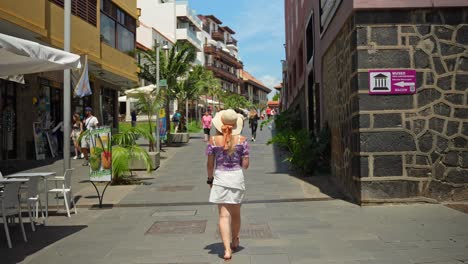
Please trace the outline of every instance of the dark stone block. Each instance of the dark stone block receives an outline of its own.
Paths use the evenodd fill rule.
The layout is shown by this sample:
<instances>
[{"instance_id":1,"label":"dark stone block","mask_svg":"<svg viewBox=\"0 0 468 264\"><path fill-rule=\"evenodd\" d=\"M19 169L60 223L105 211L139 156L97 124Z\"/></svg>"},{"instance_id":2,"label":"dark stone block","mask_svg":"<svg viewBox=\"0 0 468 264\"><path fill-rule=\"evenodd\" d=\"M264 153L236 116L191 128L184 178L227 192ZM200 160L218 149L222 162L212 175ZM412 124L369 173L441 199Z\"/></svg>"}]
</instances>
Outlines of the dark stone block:
<instances>
[{"instance_id":1,"label":"dark stone block","mask_svg":"<svg viewBox=\"0 0 468 264\"><path fill-rule=\"evenodd\" d=\"M464 17L463 8L456 8L458 9L451 8L447 8L449 9L440 9L439 11L442 16L443 16L445 24L451 25L455 25L462 24L464 21L465 23Z\"/></svg>"},{"instance_id":2,"label":"dark stone block","mask_svg":"<svg viewBox=\"0 0 468 264\"><path fill-rule=\"evenodd\" d=\"M454 151L449 151L445 156L442 162L448 166L450 166L454 167L458 166L459 157L459 153Z\"/></svg>"},{"instance_id":3,"label":"dark stone block","mask_svg":"<svg viewBox=\"0 0 468 264\"><path fill-rule=\"evenodd\" d=\"M437 86L442 89L444 90L448 90L452 89L452 83L453 75L448 75L450 76L440 77L437 81Z\"/></svg>"},{"instance_id":4,"label":"dark stone block","mask_svg":"<svg viewBox=\"0 0 468 264\"><path fill-rule=\"evenodd\" d=\"M359 120L360 128L369 128L370 126L370 115L366 114L360 114L359 116Z\"/></svg>"},{"instance_id":5,"label":"dark stone block","mask_svg":"<svg viewBox=\"0 0 468 264\"><path fill-rule=\"evenodd\" d=\"M427 156L417 155L416 158L416 165L429 165L429 158Z\"/></svg>"},{"instance_id":6,"label":"dark stone block","mask_svg":"<svg viewBox=\"0 0 468 264\"><path fill-rule=\"evenodd\" d=\"M436 131L440 133L442 133L444 129L445 124L445 120L444 119L436 118L431 118L429 121L429 129Z\"/></svg>"},{"instance_id":7,"label":"dark stone block","mask_svg":"<svg viewBox=\"0 0 468 264\"><path fill-rule=\"evenodd\" d=\"M358 64L360 68L410 68L410 58L408 50L373 50L370 52L372 50L358 50Z\"/></svg>"},{"instance_id":8,"label":"dark stone block","mask_svg":"<svg viewBox=\"0 0 468 264\"><path fill-rule=\"evenodd\" d=\"M431 26L429 25L417 25L416 28L418 33L423 36L428 35L431 31Z\"/></svg>"},{"instance_id":9,"label":"dark stone block","mask_svg":"<svg viewBox=\"0 0 468 264\"><path fill-rule=\"evenodd\" d=\"M416 86L418 90L424 88L422 87L424 83L424 73L422 72L417 72L416 75Z\"/></svg>"},{"instance_id":10,"label":"dark stone block","mask_svg":"<svg viewBox=\"0 0 468 264\"><path fill-rule=\"evenodd\" d=\"M434 106L434 113L441 116L450 117L451 107L444 103L439 103L435 105Z\"/></svg>"},{"instance_id":11,"label":"dark stone block","mask_svg":"<svg viewBox=\"0 0 468 264\"><path fill-rule=\"evenodd\" d=\"M431 181L429 184L429 188L428 188L426 196L440 201L449 200L450 200L452 196L453 186L444 182L438 181Z\"/></svg>"},{"instance_id":12,"label":"dark stone block","mask_svg":"<svg viewBox=\"0 0 468 264\"><path fill-rule=\"evenodd\" d=\"M456 121L449 121L447 125L447 135L450 136L457 134L459 130L459 125L460 123Z\"/></svg>"},{"instance_id":13,"label":"dark stone block","mask_svg":"<svg viewBox=\"0 0 468 264\"><path fill-rule=\"evenodd\" d=\"M446 169L447 169L445 165L441 162L437 162L436 166L435 164L434 174L433 176L437 179L443 179L445 176Z\"/></svg>"},{"instance_id":14,"label":"dark stone block","mask_svg":"<svg viewBox=\"0 0 468 264\"><path fill-rule=\"evenodd\" d=\"M428 107L422 110L418 113L419 115L425 117L433 114L432 109L431 107Z\"/></svg>"},{"instance_id":15,"label":"dark stone block","mask_svg":"<svg viewBox=\"0 0 468 264\"><path fill-rule=\"evenodd\" d=\"M446 94L444 99L451 103L457 105L463 105L464 103L464 95L462 94Z\"/></svg>"},{"instance_id":16,"label":"dark stone block","mask_svg":"<svg viewBox=\"0 0 468 264\"><path fill-rule=\"evenodd\" d=\"M424 52L425 51L420 50L416 50L414 54L414 60L416 69L425 69L431 67L429 55Z\"/></svg>"},{"instance_id":17,"label":"dark stone block","mask_svg":"<svg viewBox=\"0 0 468 264\"><path fill-rule=\"evenodd\" d=\"M405 46L408 45L409 42L407 41L407 37L401 37L401 45Z\"/></svg>"},{"instance_id":18,"label":"dark stone block","mask_svg":"<svg viewBox=\"0 0 468 264\"><path fill-rule=\"evenodd\" d=\"M415 33L414 27L412 26L401 26L401 32L404 33Z\"/></svg>"},{"instance_id":19,"label":"dark stone block","mask_svg":"<svg viewBox=\"0 0 468 264\"><path fill-rule=\"evenodd\" d=\"M358 27L357 30L357 44L360 45L366 45L368 44L367 39L367 27Z\"/></svg>"},{"instance_id":20,"label":"dark stone block","mask_svg":"<svg viewBox=\"0 0 468 264\"><path fill-rule=\"evenodd\" d=\"M433 136L430 132L426 132L425 134L420 137L417 141L419 148L420 151L425 153L429 153L433 147Z\"/></svg>"},{"instance_id":21,"label":"dark stone block","mask_svg":"<svg viewBox=\"0 0 468 264\"><path fill-rule=\"evenodd\" d=\"M392 110L409 109L413 109L413 100L411 95L391 95L393 96L387 95L381 96L377 95L359 94L359 100L360 110Z\"/></svg>"},{"instance_id":22,"label":"dark stone block","mask_svg":"<svg viewBox=\"0 0 468 264\"><path fill-rule=\"evenodd\" d=\"M416 149L415 143L413 137L409 133L401 131L386 131L384 132L364 132L360 134L361 151L366 152L383 152L406 151L415 151Z\"/></svg>"},{"instance_id":23,"label":"dark stone block","mask_svg":"<svg viewBox=\"0 0 468 264\"><path fill-rule=\"evenodd\" d=\"M401 156L375 156L374 161L374 176L378 177L383 176L402 176L402 167L403 165Z\"/></svg>"},{"instance_id":24,"label":"dark stone block","mask_svg":"<svg viewBox=\"0 0 468 264\"><path fill-rule=\"evenodd\" d=\"M420 41L420 38L416 36L409 36L409 45L413 46L417 46Z\"/></svg>"},{"instance_id":25,"label":"dark stone block","mask_svg":"<svg viewBox=\"0 0 468 264\"><path fill-rule=\"evenodd\" d=\"M441 155L436 151L434 151L430 154L431 158L431 162L434 163L439 161Z\"/></svg>"},{"instance_id":26,"label":"dark stone block","mask_svg":"<svg viewBox=\"0 0 468 264\"><path fill-rule=\"evenodd\" d=\"M425 168L407 168L407 175L410 177L428 177L431 175L432 171L431 169Z\"/></svg>"},{"instance_id":27,"label":"dark stone block","mask_svg":"<svg viewBox=\"0 0 468 264\"><path fill-rule=\"evenodd\" d=\"M462 128L462 134L466 136L468 136L468 122L464 122Z\"/></svg>"},{"instance_id":28,"label":"dark stone block","mask_svg":"<svg viewBox=\"0 0 468 264\"><path fill-rule=\"evenodd\" d=\"M444 61L446 65L449 72L451 72L455 71L456 64L457 60L457 58L447 58L449 59L445 59Z\"/></svg>"},{"instance_id":29,"label":"dark stone block","mask_svg":"<svg viewBox=\"0 0 468 264\"><path fill-rule=\"evenodd\" d=\"M468 75L462 74L457 74L455 80L455 89L457 90L464 91L468 90Z\"/></svg>"},{"instance_id":30,"label":"dark stone block","mask_svg":"<svg viewBox=\"0 0 468 264\"><path fill-rule=\"evenodd\" d=\"M435 30L434 32L437 37L437 38L445 40L451 40L452 36L454 30L446 27L444 26L435 26Z\"/></svg>"},{"instance_id":31,"label":"dark stone block","mask_svg":"<svg viewBox=\"0 0 468 264\"><path fill-rule=\"evenodd\" d=\"M466 45L468 45L468 26L466 25L465 25L458 29L458 30L456 34L456 41L461 44Z\"/></svg>"},{"instance_id":32,"label":"dark stone block","mask_svg":"<svg viewBox=\"0 0 468 264\"><path fill-rule=\"evenodd\" d=\"M374 127L377 128L384 128L397 127L401 127L402 125L402 119L401 114L375 114L374 117Z\"/></svg>"},{"instance_id":33,"label":"dark stone block","mask_svg":"<svg viewBox=\"0 0 468 264\"><path fill-rule=\"evenodd\" d=\"M461 155L461 167L467 168L468 166L468 152L462 152Z\"/></svg>"},{"instance_id":34,"label":"dark stone block","mask_svg":"<svg viewBox=\"0 0 468 264\"><path fill-rule=\"evenodd\" d=\"M457 137L453 140L454 146L454 147L459 148L467 148L468 150L468 140L464 139L466 138L461 137Z\"/></svg>"},{"instance_id":35,"label":"dark stone block","mask_svg":"<svg viewBox=\"0 0 468 264\"><path fill-rule=\"evenodd\" d=\"M454 55L457 54L462 53L466 50L462 48L457 46L451 45L441 42L440 41L441 54L444 56Z\"/></svg>"},{"instance_id":36,"label":"dark stone block","mask_svg":"<svg viewBox=\"0 0 468 264\"><path fill-rule=\"evenodd\" d=\"M455 168L457 169L450 169L447 175L446 180L448 182L459 184L463 184L468 183L468 171L467 169L463 169Z\"/></svg>"},{"instance_id":37,"label":"dark stone block","mask_svg":"<svg viewBox=\"0 0 468 264\"><path fill-rule=\"evenodd\" d=\"M460 57L459 61L458 65L459 63L459 70L464 71L468 71L468 57L464 56Z\"/></svg>"},{"instance_id":38,"label":"dark stone block","mask_svg":"<svg viewBox=\"0 0 468 264\"><path fill-rule=\"evenodd\" d=\"M378 199L401 198L407 198L416 197L420 195L419 188L419 183L415 181L403 181L365 181L361 182L362 198L363 200L372 199Z\"/></svg>"},{"instance_id":39,"label":"dark stone block","mask_svg":"<svg viewBox=\"0 0 468 264\"><path fill-rule=\"evenodd\" d=\"M367 24L408 24L412 21L410 12L408 12L405 10L386 10L382 11L372 10L370 11L357 11L355 14L355 21L356 25Z\"/></svg>"},{"instance_id":40,"label":"dark stone block","mask_svg":"<svg viewBox=\"0 0 468 264\"><path fill-rule=\"evenodd\" d=\"M376 43L378 45L397 45L398 43L398 32L397 27L393 26L391 27L372 27L371 30L371 41Z\"/></svg>"},{"instance_id":41,"label":"dark stone block","mask_svg":"<svg viewBox=\"0 0 468 264\"><path fill-rule=\"evenodd\" d=\"M359 90L369 90L369 73L364 73L360 72L359 74L358 72L358 84Z\"/></svg>"},{"instance_id":42,"label":"dark stone block","mask_svg":"<svg viewBox=\"0 0 468 264\"><path fill-rule=\"evenodd\" d=\"M418 134L426 130L425 126L426 124L426 120L422 119L417 119L419 120L414 120L414 121L413 125L414 123L413 129L414 133Z\"/></svg>"},{"instance_id":43,"label":"dark stone block","mask_svg":"<svg viewBox=\"0 0 468 264\"><path fill-rule=\"evenodd\" d=\"M448 144L450 142L446 139L440 136L437 136L437 141L436 145L439 151L443 152L448 148Z\"/></svg>"},{"instance_id":44,"label":"dark stone block","mask_svg":"<svg viewBox=\"0 0 468 264\"><path fill-rule=\"evenodd\" d=\"M446 71L443 65L443 61L442 63L441 58L437 57L433 57L433 59L435 70L437 73L437 74L441 75L439 74L444 74Z\"/></svg>"},{"instance_id":45,"label":"dark stone block","mask_svg":"<svg viewBox=\"0 0 468 264\"><path fill-rule=\"evenodd\" d=\"M413 164L413 159L414 161L413 155L406 155L405 158L406 164Z\"/></svg>"},{"instance_id":46,"label":"dark stone block","mask_svg":"<svg viewBox=\"0 0 468 264\"><path fill-rule=\"evenodd\" d=\"M468 119L468 109L460 108L455 108L455 110L454 114L455 118L466 119Z\"/></svg>"},{"instance_id":47,"label":"dark stone block","mask_svg":"<svg viewBox=\"0 0 468 264\"><path fill-rule=\"evenodd\" d=\"M438 12L430 11L426 11L425 14L425 22L433 24L442 24L442 15Z\"/></svg>"},{"instance_id":48,"label":"dark stone block","mask_svg":"<svg viewBox=\"0 0 468 264\"><path fill-rule=\"evenodd\" d=\"M427 72L426 75L426 85L431 85L435 84L434 74L431 72Z\"/></svg>"}]
</instances>

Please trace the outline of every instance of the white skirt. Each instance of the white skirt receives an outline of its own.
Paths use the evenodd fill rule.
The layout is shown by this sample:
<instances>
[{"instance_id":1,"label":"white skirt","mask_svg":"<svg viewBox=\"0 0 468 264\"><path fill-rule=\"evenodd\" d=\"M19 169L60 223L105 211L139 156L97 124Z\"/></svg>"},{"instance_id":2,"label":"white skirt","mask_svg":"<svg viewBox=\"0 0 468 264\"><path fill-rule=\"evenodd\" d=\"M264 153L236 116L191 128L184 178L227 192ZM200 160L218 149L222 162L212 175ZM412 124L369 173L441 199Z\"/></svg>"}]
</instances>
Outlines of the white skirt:
<instances>
[{"instance_id":1,"label":"white skirt","mask_svg":"<svg viewBox=\"0 0 468 264\"><path fill-rule=\"evenodd\" d=\"M225 187L217 185L213 185L210 193L209 202L217 204L241 204L244 196L244 190L237 189L233 188Z\"/></svg>"}]
</instances>

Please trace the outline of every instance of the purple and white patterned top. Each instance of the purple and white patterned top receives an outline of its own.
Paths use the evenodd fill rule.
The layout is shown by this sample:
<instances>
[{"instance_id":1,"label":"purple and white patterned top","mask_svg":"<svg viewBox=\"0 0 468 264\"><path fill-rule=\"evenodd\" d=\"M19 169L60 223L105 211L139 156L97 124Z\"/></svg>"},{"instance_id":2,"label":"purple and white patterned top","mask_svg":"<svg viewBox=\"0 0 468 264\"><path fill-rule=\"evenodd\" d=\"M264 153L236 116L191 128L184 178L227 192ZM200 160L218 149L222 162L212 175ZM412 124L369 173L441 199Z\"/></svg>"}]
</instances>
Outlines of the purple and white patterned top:
<instances>
[{"instance_id":1,"label":"purple and white patterned top","mask_svg":"<svg viewBox=\"0 0 468 264\"><path fill-rule=\"evenodd\" d=\"M240 143L235 146L236 149L232 155L229 155L227 150L224 150L224 146L214 146L210 144L207 147L206 151L206 155L215 155L216 164L215 166L215 170L226 171L242 170L242 158L249 156L249 146L247 141L242 142L244 143Z\"/></svg>"}]
</instances>

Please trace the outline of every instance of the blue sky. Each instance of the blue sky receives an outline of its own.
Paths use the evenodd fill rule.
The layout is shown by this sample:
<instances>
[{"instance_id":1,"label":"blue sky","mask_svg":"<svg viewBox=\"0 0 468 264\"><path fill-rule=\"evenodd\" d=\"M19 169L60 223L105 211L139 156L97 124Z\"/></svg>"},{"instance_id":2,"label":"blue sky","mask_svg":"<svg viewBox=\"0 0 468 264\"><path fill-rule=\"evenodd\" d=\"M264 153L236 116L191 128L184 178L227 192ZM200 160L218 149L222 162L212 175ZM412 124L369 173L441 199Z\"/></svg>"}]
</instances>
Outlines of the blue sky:
<instances>
[{"instance_id":1,"label":"blue sky","mask_svg":"<svg viewBox=\"0 0 468 264\"><path fill-rule=\"evenodd\" d=\"M283 44L285 43L284 16L284 0L190 0L189 3L192 9L196 10L198 14L212 14L219 18L223 23L233 29L236 33L235 37L238 41L240 56L244 63L244 68L269 87L271 87L281 82L282 77L280 60L285 58Z\"/></svg>"}]
</instances>

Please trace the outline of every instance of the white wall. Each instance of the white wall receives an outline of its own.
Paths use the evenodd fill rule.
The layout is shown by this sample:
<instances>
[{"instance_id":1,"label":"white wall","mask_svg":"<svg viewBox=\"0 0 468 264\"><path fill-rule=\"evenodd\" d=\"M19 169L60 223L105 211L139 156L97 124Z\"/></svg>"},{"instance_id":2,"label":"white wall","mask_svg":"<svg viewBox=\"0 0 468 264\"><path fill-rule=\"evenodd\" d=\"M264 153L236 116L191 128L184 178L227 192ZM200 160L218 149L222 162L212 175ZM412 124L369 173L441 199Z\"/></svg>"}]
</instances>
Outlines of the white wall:
<instances>
[{"instance_id":1,"label":"white wall","mask_svg":"<svg viewBox=\"0 0 468 264\"><path fill-rule=\"evenodd\" d=\"M175 2L160 3L156 0L137 0L137 7L141 8L141 12L140 21L146 25L155 28L163 34L174 42L175 42L176 38L175 33L176 25L175 6ZM137 40L139 39L137 35Z\"/></svg>"}]
</instances>

